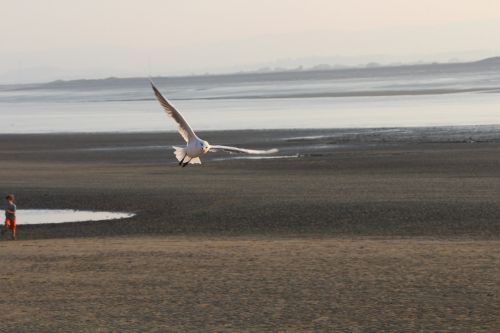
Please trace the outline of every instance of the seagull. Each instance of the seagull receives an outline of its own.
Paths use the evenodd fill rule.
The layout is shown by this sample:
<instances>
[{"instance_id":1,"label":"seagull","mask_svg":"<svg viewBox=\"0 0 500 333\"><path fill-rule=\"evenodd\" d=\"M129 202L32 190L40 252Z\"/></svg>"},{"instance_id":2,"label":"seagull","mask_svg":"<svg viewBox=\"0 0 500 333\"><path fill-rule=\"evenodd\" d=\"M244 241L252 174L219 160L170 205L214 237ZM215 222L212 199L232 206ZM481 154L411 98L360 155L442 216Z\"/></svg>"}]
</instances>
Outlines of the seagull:
<instances>
[{"instance_id":1,"label":"seagull","mask_svg":"<svg viewBox=\"0 0 500 333\"><path fill-rule=\"evenodd\" d=\"M278 149L260 150L255 150L219 145L211 145L206 141L199 138L182 115L173 105L170 101L163 97L152 81L151 80L151 85L157 99L164 109L166 113L178 123L178 130L181 136L185 140L186 144L185 148L173 146L175 150L174 154L179 162L180 166L184 167L189 164L201 164L200 156L204 155L211 151L213 152L219 150L231 152L250 154L270 154L278 152Z\"/></svg>"}]
</instances>

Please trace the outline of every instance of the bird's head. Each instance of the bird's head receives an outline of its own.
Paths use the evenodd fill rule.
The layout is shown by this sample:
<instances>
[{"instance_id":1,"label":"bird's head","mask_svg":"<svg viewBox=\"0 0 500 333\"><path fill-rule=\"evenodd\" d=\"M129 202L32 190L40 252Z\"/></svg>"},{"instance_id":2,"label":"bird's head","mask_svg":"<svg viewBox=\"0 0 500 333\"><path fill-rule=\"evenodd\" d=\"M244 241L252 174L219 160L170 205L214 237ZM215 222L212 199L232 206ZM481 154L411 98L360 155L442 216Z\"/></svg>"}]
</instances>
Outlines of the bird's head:
<instances>
[{"instance_id":1,"label":"bird's head","mask_svg":"<svg viewBox=\"0 0 500 333\"><path fill-rule=\"evenodd\" d=\"M202 144L202 149L204 154L208 153L211 147L209 143L207 141L203 141Z\"/></svg>"}]
</instances>

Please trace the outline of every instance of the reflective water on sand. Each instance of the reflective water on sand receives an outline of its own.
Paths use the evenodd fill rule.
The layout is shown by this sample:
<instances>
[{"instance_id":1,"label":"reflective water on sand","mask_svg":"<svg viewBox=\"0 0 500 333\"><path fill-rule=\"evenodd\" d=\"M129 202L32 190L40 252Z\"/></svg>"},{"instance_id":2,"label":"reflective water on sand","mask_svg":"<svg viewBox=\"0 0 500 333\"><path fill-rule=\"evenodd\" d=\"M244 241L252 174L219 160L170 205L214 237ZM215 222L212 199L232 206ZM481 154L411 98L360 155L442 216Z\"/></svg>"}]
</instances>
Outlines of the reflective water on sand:
<instances>
[{"instance_id":1,"label":"reflective water on sand","mask_svg":"<svg viewBox=\"0 0 500 333\"><path fill-rule=\"evenodd\" d=\"M192 126L198 130L284 129L293 128L353 128L479 125L500 124L500 114L497 109L500 102L500 94L463 93L458 94L423 96L359 97L319 98L298 98L231 100L173 100L177 107L182 111ZM117 132L138 132L177 131L175 123L167 119L156 101L73 103L60 102L26 103L2 103L0 96L0 115L3 133Z\"/></svg>"},{"instance_id":2,"label":"reflective water on sand","mask_svg":"<svg viewBox=\"0 0 500 333\"><path fill-rule=\"evenodd\" d=\"M134 216L135 214L131 213L115 212L89 211L70 210L68 209L61 210L41 209L26 209L26 210L17 210L17 225L37 224L60 223L72 222L95 221L129 218Z\"/></svg>"},{"instance_id":3,"label":"reflective water on sand","mask_svg":"<svg viewBox=\"0 0 500 333\"><path fill-rule=\"evenodd\" d=\"M500 124L500 63L494 66L476 65L457 65L369 69L342 71L280 73L261 75L237 75L173 78L158 78L157 83L160 89L183 113L196 130L214 130L316 128L367 128L481 125ZM43 84L0 86L0 118L2 122L2 133L113 132L135 132L176 131L178 126L172 121L167 119L154 97L148 79L83 80Z\"/></svg>"}]
</instances>

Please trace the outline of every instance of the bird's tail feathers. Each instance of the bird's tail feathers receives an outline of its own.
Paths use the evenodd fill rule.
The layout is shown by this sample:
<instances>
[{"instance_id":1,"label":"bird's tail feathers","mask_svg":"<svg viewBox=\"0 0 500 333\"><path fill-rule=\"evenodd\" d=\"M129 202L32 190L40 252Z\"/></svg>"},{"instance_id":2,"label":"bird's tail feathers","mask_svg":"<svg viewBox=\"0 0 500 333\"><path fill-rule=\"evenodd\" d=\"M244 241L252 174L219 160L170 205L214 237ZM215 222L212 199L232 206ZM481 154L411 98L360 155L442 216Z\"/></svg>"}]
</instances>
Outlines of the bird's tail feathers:
<instances>
[{"instance_id":1,"label":"bird's tail feathers","mask_svg":"<svg viewBox=\"0 0 500 333\"><path fill-rule=\"evenodd\" d=\"M190 161L187 163L192 164L201 164L201 161L199 157L189 159L189 157L186 157L186 149L184 148L173 146L173 147L175 150L174 154L179 162L184 159L184 162Z\"/></svg>"},{"instance_id":2,"label":"bird's tail feathers","mask_svg":"<svg viewBox=\"0 0 500 333\"><path fill-rule=\"evenodd\" d=\"M174 146L172 147L176 150L175 151L174 153L178 161L180 161L184 159L186 155L186 149L184 148Z\"/></svg>"}]
</instances>

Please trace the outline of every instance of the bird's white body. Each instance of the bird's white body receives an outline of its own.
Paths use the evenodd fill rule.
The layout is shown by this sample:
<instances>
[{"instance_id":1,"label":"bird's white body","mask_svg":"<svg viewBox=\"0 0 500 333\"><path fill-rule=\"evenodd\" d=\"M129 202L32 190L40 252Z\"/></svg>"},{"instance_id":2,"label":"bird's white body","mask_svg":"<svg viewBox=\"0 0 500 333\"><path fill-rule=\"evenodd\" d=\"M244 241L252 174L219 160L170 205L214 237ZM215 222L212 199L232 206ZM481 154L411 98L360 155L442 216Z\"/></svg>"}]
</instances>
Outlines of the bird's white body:
<instances>
[{"instance_id":1,"label":"bird's white body","mask_svg":"<svg viewBox=\"0 0 500 333\"><path fill-rule=\"evenodd\" d=\"M176 150L174 153L177 159L181 164L185 161L190 164L201 164L200 157L205 154L210 150L210 146L207 142L196 137L195 139L191 140L187 143L185 147L172 147Z\"/></svg>"},{"instance_id":2,"label":"bird's white body","mask_svg":"<svg viewBox=\"0 0 500 333\"><path fill-rule=\"evenodd\" d=\"M189 141L186 146L186 152L188 156L194 158L199 157L205 154L210 150L210 146L207 142L202 140L197 137L192 140Z\"/></svg>"},{"instance_id":3,"label":"bird's white body","mask_svg":"<svg viewBox=\"0 0 500 333\"><path fill-rule=\"evenodd\" d=\"M251 154L269 154L277 152L277 149L263 150L254 150L225 146L212 146L206 141L199 138L194 132L182 115L168 100L164 98L152 82L151 83L152 87L157 99L163 107L166 113L178 123L179 127L178 129L180 134L186 142L186 147L174 147L175 151L174 153L180 165L185 166L188 164L201 164L200 156L206 154L210 151L222 150L232 152Z\"/></svg>"}]
</instances>

